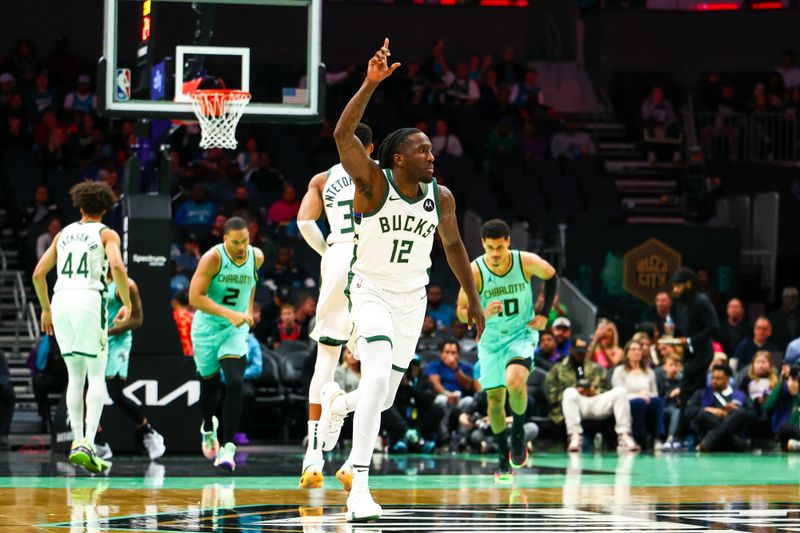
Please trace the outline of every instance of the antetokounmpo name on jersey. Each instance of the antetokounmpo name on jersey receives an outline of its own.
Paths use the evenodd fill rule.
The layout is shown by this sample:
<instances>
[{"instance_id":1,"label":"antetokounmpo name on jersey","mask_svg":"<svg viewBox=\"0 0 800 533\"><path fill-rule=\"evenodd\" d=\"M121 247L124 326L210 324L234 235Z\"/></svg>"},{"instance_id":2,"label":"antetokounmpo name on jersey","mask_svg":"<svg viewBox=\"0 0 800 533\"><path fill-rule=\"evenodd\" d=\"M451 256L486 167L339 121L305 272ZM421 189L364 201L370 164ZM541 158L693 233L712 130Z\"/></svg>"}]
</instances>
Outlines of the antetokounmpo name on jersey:
<instances>
[{"instance_id":1,"label":"antetokounmpo name on jersey","mask_svg":"<svg viewBox=\"0 0 800 533\"><path fill-rule=\"evenodd\" d=\"M516 284L504 285L483 291L484 298L488 300L496 297L514 294L529 290L529 284L523 283L514 283Z\"/></svg>"},{"instance_id":2,"label":"antetokounmpo name on jersey","mask_svg":"<svg viewBox=\"0 0 800 533\"><path fill-rule=\"evenodd\" d=\"M326 187L324 195L324 201L327 208L332 208L334 200L339 193L346 188L352 185L352 178L348 176L345 176L333 182Z\"/></svg>"},{"instance_id":3,"label":"antetokounmpo name on jersey","mask_svg":"<svg viewBox=\"0 0 800 533\"><path fill-rule=\"evenodd\" d=\"M429 237L436 229L436 225L422 218L411 215L393 215L389 216L382 216L378 218L382 233L386 233L394 231L405 231L419 235L424 238Z\"/></svg>"}]
</instances>

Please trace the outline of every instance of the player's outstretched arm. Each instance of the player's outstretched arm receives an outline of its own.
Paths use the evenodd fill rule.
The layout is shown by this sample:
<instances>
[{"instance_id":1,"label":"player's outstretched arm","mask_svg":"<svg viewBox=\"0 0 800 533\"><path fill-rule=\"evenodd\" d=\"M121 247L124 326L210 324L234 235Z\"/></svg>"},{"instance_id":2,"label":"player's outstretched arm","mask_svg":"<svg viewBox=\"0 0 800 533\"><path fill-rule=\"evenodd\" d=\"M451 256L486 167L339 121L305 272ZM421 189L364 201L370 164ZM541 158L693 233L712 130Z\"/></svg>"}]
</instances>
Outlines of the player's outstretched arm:
<instances>
[{"instance_id":1,"label":"player's outstretched arm","mask_svg":"<svg viewBox=\"0 0 800 533\"><path fill-rule=\"evenodd\" d=\"M335 127L334 136L342 165L351 177L356 186L356 196L355 209L360 212L367 212L376 206L379 199L383 197L387 184L382 173L374 161L370 159L369 155L359 139L355 135L356 127L361 120L369 100L379 84L399 67L401 63L388 64L389 50L389 39L386 38L383 45L368 62L367 75L362 85L346 106Z\"/></svg>"},{"instance_id":2,"label":"player's outstretched arm","mask_svg":"<svg viewBox=\"0 0 800 533\"><path fill-rule=\"evenodd\" d=\"M542 308L539 313L529 324L532 327L537 330L542 330L546 327L547 319L556 296L558 285L558 279L555 268L545 260L535 254L527 252L522 252L521 255L525 277L529 279L536 277L544 280L544 299Z\"/></svg>"},{"instance_id":3,"label":"player's outstretched arm","mask_svg":"<svg viewBox=\"0 0 800 533\"><path fill-rule=\"evenodd\" d=\"M327 174L323 172L316 175L310 180L308 189L301 202L297 218L298 228L303 237L312 249L321 255L329 248L319 227L316 223L323 211L323 204L322 195L324 186L327 180Z\"/></svg>"},{"instance_id":4,"label":"player's outstretched arm","mask_svg":"<svg viewBox=\"0 0 800 533\"><path fill-rule=\"evenodd\" d=\"M114 322L127 320L131 314L132 305L127 271L123 260L120 248L120 239L119 235L116 231L109 229L104 229L101 234L101 240L105 249L113 280L116 283L118 292L123 305L115 318L114 316Z\"/></svg>"},{"instance_id":5,"label":"player's outstretched arm","mask_svg":"<svg viewBox=\"0 0 800 533\"><path fill-rule=\"evenodd\" d=\"M447 187L439 186L439 197L440 217L438 229L444 248L449 265L459 282L467 300L466 314L467 322L470 328L474 323L477 329L476 339L480 339L485 323L484 315L480 303L473 272L467 253L459 232L455 210L455 199Z\"/></svg>"},{"instance_id":6,"label":"player's outstretched arm","mask_svg":"<svg viewBox=\"0 0 800 533\"><path fill-rule=\"evenodd\" d=\"M56 246L61 233L58 233L50 245L37 263L32 276L33 285L41 308L40 327L42 333L52 335L53 331L49 293L46 276L55 266L57 262L57 250Z\"/></svg>"},{"instance_id":7,"label":"player's outstretched arm","mask_svg":"<svg viewBox=\"0 0 800 533\"><path fill-rule=\"evenodd\" d=\"M129 287L132 306L130 317L126 320L116 321L113 326L108 331L108 335L112 336L116 335L139 328L143 322L143 308L139 290L137 285L133 280L129 278Z\"/></svg>"}]
</instances>

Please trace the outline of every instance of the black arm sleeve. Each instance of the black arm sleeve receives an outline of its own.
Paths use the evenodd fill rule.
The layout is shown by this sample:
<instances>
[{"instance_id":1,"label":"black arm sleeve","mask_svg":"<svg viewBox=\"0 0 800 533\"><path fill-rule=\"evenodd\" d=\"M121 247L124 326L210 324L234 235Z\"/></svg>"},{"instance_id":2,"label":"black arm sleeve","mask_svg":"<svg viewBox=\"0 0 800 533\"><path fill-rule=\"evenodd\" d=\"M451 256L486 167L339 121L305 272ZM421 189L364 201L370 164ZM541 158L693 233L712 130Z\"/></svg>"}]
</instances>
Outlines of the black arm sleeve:
<instances>
[{"instance_id":1,"label":"black arm sleeve","mask_svg":"<svg viewBox=\"0 0 800 533\"><path fill-rule=\"evenodd\" d=\"M718 337L719 324L716 312L710 302L705 298L698 298L695 304L698 308L703 324L702 329L693 333L690 337L695 350L697 350L700 346L711 342L713 338Z\"/></svg>"},{"instance_id":2,"label":"black arm sleeve","mask_svg":"<svg viewBox=\"0 0 800 533\"><path fill-rule=\"evenodd\" d=\"M554 274L550 279L544 281L543 287L544 295L544 299L542 308L539 314L542 316L548 316L550 312L557 292L558 284L558 275Z\"/></svg>"}]
</instances>

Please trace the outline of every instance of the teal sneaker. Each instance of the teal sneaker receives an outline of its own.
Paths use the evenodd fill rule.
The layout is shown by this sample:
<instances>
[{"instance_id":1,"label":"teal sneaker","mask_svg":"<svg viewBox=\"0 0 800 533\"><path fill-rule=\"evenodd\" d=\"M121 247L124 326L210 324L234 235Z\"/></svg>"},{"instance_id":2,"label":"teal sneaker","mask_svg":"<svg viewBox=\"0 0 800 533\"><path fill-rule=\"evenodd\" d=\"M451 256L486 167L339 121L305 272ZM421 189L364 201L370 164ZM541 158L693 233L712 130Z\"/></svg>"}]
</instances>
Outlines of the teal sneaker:
<instances>
[{"instance_id":1,"label":"teal sneaker","mask_svg":"<svg viewBox=\"0 0 800 533\"><path fill-rule=\"evenodd\" d=\"M217 417L213 415L212 420L212 430L208 432L204 431L204 422L201 423L202 447L202 451L205 457L210 460L216 460L220 449L219 442L217 436L217 430L219 425Z\"/></svg>"},{"instance_id":2,"label":"teal sneaker","mask_svg":"<svg viewBox=\"0 0 800 533\"><path fill-rule=\"evenodd\" d=\"M234 460L236 449L236 445L231 442L227 442L220 450L215 461L214 465L225 469L231 472L235 471L235 460Z\"/></svg>"}]
</instances>

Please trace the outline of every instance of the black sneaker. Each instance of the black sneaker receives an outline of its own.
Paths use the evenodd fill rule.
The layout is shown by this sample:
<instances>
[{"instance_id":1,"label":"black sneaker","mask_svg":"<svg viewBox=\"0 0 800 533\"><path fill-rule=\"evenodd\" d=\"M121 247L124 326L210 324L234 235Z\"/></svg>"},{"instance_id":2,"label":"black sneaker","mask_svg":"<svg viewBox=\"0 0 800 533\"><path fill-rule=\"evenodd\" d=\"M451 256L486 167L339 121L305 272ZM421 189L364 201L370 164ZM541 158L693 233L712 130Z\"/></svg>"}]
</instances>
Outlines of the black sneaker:
<instances>
[{"instance_id":1,"label":"black sneaker","mask_svg":"<svg viewBox=\"0 0 800 533\"><path fill-rule=\"evenodd\" d=\"M495 477L495 481L499 483L510 482L513 480L513 471L509 465L501 465L497 470L494 475Z\"/></svg>"},{"instance_id":2,"label":"black sneaker","mask_svg":"<svg viewBox=\"0 0 800 533\"><path fill-rule=\"evenodd\" d=\"M512 438L511 447L509 454L509 459L510 465L514 468L521 468L526 465L529 457L529 452L527 448L523 434L519 439Z\"/></svg>"}]
</instances>

